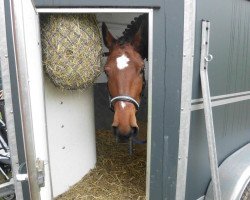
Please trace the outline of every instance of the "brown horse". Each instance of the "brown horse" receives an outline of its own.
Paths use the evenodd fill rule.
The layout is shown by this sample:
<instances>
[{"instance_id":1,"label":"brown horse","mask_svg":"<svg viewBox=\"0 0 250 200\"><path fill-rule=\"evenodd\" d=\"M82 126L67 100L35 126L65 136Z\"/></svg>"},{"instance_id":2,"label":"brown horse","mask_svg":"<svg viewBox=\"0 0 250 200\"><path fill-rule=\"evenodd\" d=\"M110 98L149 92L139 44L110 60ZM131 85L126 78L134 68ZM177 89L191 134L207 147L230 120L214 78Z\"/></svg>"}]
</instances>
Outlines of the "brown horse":
<instances>
[{"instance_id":1,"label":"brown horse","mask_svg":"<svg viewBox=\"0 0 250 200\"><path fill-rule=\"evenodd\" d=\"M138 26L138 22L131 28L125 30L123 36L117 39L115 39L109 31L105 23L102 26L102 31L104 43L109 50L107 61L104 67L104 70L107 76L108 80L107 84L110 97L110 106L114 113L114 117L112 125L115 136L121 141L126 141L130 138L134 138L138 133L139 128L137 123L136 114L140 107L141 95L145 84L144 69L144 63L143 59L147 57L147 48L144 47L148 44L143 41L147 39L147 35L145 39L145 28L147 32L147 28L143 22L143 18L139 16L140 22L140 26ZM136 24L137 28L134 28Z\"/></svg>"}]
</instances>

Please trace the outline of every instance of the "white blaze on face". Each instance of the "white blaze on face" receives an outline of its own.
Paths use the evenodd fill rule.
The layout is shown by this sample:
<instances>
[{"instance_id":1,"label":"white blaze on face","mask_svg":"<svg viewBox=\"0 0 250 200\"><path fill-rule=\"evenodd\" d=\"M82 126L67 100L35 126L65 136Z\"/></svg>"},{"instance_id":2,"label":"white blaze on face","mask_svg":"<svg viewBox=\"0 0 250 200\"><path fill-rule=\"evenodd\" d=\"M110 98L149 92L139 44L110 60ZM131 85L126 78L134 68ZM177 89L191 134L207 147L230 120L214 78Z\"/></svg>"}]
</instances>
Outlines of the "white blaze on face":
<instances>
[{"instance_id":1,"label":"white blaze on face","mask_svg":"<svg viewBox=\"0 0 250 200\"><path fill-rule=\"evenodd\" d=\"M127 106L126 105L122 100L121 105L121 106L123 109Z\"/></svg>"},{"instance_id":2,"label":"white blaze on face","mask_svg":"<svg viewBox=\"0 0 250 200\"><path fill-rule=\"evenodd\" d=\"M128 57L127 56L123 54L123 55L117 58L116 60L118 69L122 70L123 69L127 67L128 67L128 62L130 61Z\"/></svg>"}]
</instances>

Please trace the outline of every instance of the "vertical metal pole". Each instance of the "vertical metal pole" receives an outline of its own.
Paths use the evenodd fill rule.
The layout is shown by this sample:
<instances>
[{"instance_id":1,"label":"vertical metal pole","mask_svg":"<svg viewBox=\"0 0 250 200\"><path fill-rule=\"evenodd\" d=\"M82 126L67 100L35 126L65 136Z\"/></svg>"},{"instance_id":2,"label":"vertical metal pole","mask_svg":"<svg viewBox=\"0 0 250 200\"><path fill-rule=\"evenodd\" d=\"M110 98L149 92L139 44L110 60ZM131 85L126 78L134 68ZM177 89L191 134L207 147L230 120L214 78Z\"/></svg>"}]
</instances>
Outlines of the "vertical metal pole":
<instances>
[{"instance_id":1,"label":"vertical metal pole","mask_svg":"<svg viewBox=\"0 0 250 200\"><path fill-rule=\"evenodd\" d=\"M147 103L148 107L148 111L147 116L148 114L147 125L147 154L146 173L146 199L148 200L150 196L150 181L151 175L150 177L151 169L151 144L152 130L151 132L152 124L152 86L153 74L152 76L153 68L153 13L154 13L153 9L150 9L148 15L148 101Z\"/></svg>"},{"instance_id":2,"label":"vertical metal pole","mask_svg":"<svg viewBox=\"0 0 250 200\"><path fill-rule=\"evenodd\" d=\"M5 7L4 3L10 3L7 1L0 1L0 60L1 66L2 80L4 92L5 106L6 119L6 123L8 130L8 138L11 156L11 161L13 180L14 178L15 191L16 199L21 200L23 200L23 194L22 187L21 183L16 180L16 174L18 173L19 163L18 152L17 148L16 135L14 118L13 113L12 97L11 88L10 76L9 65L8 56L6 31L5 16Z\"/></svg>"},{"instance_id":3,"label":"vertical metal pole","mask_svg":"<svg viewBox=\"0 0 250 200\"><path fill-rule=\"evenodd\" d=\"M30 199L35 200L40 200L40 189L37 181L38 177L36 165L36 153L34 143L34 137L32 120L32 116L30 94L29 79L27 65L28 65L26 52L26 48L25 44L26 44L25 38L24 27L23 0L14 1L16 0L10 0L11 4L12 24L13 28L14 42L14 46L16 59L18 82L18 86L20 103L22 123L23 133L23 137L25 145L25 152L28 175L28 179L30 192Z\"/></svg>"},{"instance_id":4,"label":"vertical metal pole","mask_svg":"<svg viewBox=\"0 0 250 200\"><path fill-rule=\"evenodd\" d=\"M219 176L218 165L216 148L216 144L214 130L213 117L210 92L208 74L208 62L212 60L213 56L209 54L209 42L210 26L210 22L208 21L204 21L203 19L202 24L202 33L201 50L200 71L201 82L203 99L204 107L205 120L206 126L208 144L209 156L210 166L212 178L213 189L214 199L217 200L221 200L221 194Z\"/></svg>"},{"instance_id":5,"label":"vertical metal pole","mask_svg":"<svg viewBox=\"0 0 250 200\"><path fill-rule=\"evenodd\" d=\"M187 168L188 164L189 144L190 131L191 111L192 90L193 74L194 43L195 35L195 10L196 0L184 0L184 20L183 43L183 52L182 71L182 75L181 98L181 107L180 122L179 139L178 162L177 171L176 194L176 200L185 200L186 188Z\"/></svg>"}]
</instances>

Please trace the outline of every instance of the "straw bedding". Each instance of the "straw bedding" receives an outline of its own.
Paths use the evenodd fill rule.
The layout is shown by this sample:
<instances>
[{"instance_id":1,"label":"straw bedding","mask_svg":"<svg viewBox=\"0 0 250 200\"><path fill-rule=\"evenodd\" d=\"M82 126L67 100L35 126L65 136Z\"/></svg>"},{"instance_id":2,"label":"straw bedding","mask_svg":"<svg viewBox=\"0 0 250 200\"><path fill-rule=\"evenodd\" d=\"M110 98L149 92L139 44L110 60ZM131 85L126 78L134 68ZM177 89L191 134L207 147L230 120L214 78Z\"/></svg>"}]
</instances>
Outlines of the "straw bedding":
<instances>
[{"instance_id":1,"label":"straw bedding","mask_svg":"<svg viewBox=\"0 0 250 200\"><path fill-rule=\"evenodd\" d=\"M85 89L90 86L101 73L101 64L102 46L101 35L97 23L96 18L94 14L47 14L41 16L41 33L42 49L43 65L46 73L57 87L70 90L81 89Z\"/></svg>"},{"instance_id":2,"label":"straw bedding","mask_svg":"<svg viewBox=\"0 0 250 200\"><path fill-rule=\"evenodd\" d=\"M97 162L96 167L92 170L79 182L72 187L65 193L56 198L56 200L92 200L96 199L101 200L145 200L146 169L146 145L136 145L135 148L134 155L130 156L128 154L128 144L117 144L110 130L98 130L96 134L97 156ZM144 139L146 136L146 123L140 123L140 134Z\"/></svg>"}]
</instances>

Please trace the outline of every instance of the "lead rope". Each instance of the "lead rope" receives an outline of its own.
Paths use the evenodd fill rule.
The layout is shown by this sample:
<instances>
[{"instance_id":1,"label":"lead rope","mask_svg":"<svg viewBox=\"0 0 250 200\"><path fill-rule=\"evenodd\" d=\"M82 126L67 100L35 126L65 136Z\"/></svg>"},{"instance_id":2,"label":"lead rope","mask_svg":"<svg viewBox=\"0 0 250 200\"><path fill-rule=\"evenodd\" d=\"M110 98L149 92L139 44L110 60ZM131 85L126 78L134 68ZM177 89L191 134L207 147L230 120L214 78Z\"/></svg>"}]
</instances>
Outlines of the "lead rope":
<instances>
[{"instance_id":1,"label":"lead rope","mask_svg":"<svg viewBox=\"0 0 250 200\"><path fill-rule=\"evenodd\" d=\"M147 142L147 140L141 140L137 139L134 137L130 137L129 140L129 145L128 152L129 150L129 155L132 155L133 153L133 149L134 151L133 146L135 144L146 144Z\"/></svg>"}]
</instances>

